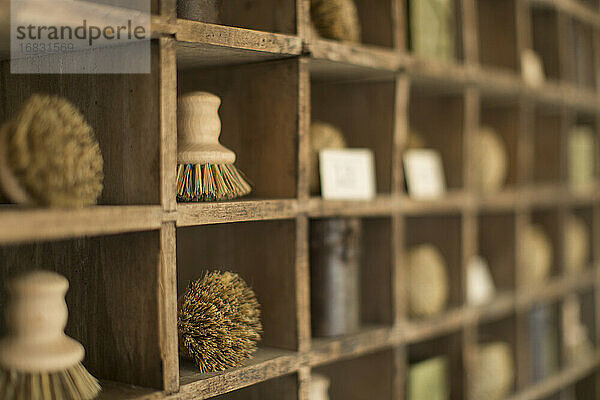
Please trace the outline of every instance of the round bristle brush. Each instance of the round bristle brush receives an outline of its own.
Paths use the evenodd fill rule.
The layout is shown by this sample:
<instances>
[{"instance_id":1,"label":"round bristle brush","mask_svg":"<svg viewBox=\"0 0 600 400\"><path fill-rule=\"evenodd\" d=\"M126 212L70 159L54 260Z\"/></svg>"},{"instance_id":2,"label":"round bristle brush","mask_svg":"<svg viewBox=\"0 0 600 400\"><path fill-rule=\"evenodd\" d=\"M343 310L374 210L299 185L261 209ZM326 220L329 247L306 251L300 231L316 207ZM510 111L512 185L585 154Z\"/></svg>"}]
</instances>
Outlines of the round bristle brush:
<instances>
[{"instance_id":1,"label":"round bristle brush","mask_svg":"<svg viewBox=\"0 0 600 400\"><path fill-rule=\"evenodd\" d=\"M254 292L239 275L229 272L212 271L205 274L203 278L191 282L183 295L178 302L178 320L179 352L182 357L194 360L200 372L211 372L239 366L256 351L262 328L260 317L260 306Z\"/></svg>"},{"instance_id":2,"label":"round bristle brush","mask_svg":"<svg viewBox=\"0 0 600 400\"><path fill-rule=\"evenodd\" d=\"M235 153L220 144L219 139L221 127L218 111L221 102L219 97L213 94L205 92L194 92L181 96L178 100L178 157L177 180L177 199L184 202L211 201L227 200L246 195L251 192L251 187L234 165L236 158Z\"/></svg>"},{"instance_id":3,"label":"round bristle brush","mask_svg":"<svg viewBox=\"0 0 600 400\"><path fill-rule=\"evenodd\" d=\"M9 335L0 340L0 398L4 400L18 399L52 400L86 400L95 398L101 390L98 382L81 364L84 357L84 348L80 343L65 335L64 330L67 321L68 313L64 297L68 288L68 280L57 273L43 271L34 271L12 280L7 285L10 301L6 310L6 323Z\"/></svg>"},{"instance_id":4,"label":"round bristle brush","mask_svg":"<svg viewBox=\"0 0 600 400\"><path fill-rule=\"evenodd\" d=\"M9 201L19 204L33 204L62 207L79 207L95 204L102 191L103 173L103 161L98 143L91 128L77 108L64 98L37 94L30 97L24 104L15 117L0 128L0 188L3 194Z\"/></svg>"}]
</instances>

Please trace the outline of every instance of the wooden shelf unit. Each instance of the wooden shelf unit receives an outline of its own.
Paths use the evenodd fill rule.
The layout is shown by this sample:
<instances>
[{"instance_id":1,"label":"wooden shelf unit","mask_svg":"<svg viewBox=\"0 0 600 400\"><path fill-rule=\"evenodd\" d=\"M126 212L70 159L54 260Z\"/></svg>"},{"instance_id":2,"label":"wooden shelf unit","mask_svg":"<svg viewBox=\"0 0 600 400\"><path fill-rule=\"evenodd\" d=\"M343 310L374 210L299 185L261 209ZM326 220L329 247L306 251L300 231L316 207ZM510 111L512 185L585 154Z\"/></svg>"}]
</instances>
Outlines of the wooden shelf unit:
<instances>
[{"instance_id":1,"label":"wooden shelf unit","mask_svg":"<svg viewBox=\"0 0 600 400\"><path fill-rule=\"evenodd\" d=\"M471 399L468 380L474 346L488 335L509 341L516 356L517 378L511 400L556 398L573 392L586 399L600 395L599 352L577 365L561 365L556 373L538 382L529 381L526 315L538 304L550 304L559 310L566 295L577 292L583 300L584 319L597 346L600 342L600 170L594 188L575 192L567 185L565 140L569 127L578 122L591 124L598 135L596 157L600 159L600 7L598 0L457 0L459 57L449 64L420 59L408 52L405 0L357 1L364 39L361 44L347 44L315 37L310 29L309 0L258 0L225 5L223 26L176 18L176 0L153 0L152 72L148 75L31 76L10 74L9 61L2 61L0 76L0 119L8 119L27 96L38 91L61 94L79 106L95 129L105 160L105 190L98 206L76 211L0 206L0 277L34 267L60 271L70 279L68 333L84 343L87 351L86 366L103 381L103 399L307 399L311 372L326 374L332 381L331 399L404 399L409 362L433 355L447 354L452 368L452 399ZM256 356L243 367L212 374L199 374L191 364L177 358L176 300L188 281L211 267L226 267L241 273L256 290L263 307L265 333ZM223 142L238 152L237 164L256 185L249 198L223 203L179 204L175 203L176 113L177 95L192 90L210 90L222 97ZM367 235L361 283L363 328L356 334L332 338L312 338L310 329L309 230L311 219L350 215L363 219ZM371 202L326 201L311 195L308 188L308 139L311 117L343 125L351 145L370 147L377 156L378 196ZM406 313L404 259L409 245L433 240L443 251L450 267L451 299L448 310L432 319L412 320ZM401 159L410 125L420 129L430 146L440 149L450 190L444 199L432 201L413 201L405 193ZM470 144L480 123L498 128L508 146L510 163L507 187L496 195L482 195L473 190ZM520 284L516 253L525 224L534 219L548 228L556 250L552 277L546 285L532 290ZM591 230L590 268L576 277L563 274L562 228L569 211L584 217ZM465 264L475 253L487 256L499 291L489 305L474 308L465 304ZM532 47L541 54L549 81L540 88L527 87L520 76L520 51ZM581 63L571 63L575 42Z\"/></svg>"}]
</instances>

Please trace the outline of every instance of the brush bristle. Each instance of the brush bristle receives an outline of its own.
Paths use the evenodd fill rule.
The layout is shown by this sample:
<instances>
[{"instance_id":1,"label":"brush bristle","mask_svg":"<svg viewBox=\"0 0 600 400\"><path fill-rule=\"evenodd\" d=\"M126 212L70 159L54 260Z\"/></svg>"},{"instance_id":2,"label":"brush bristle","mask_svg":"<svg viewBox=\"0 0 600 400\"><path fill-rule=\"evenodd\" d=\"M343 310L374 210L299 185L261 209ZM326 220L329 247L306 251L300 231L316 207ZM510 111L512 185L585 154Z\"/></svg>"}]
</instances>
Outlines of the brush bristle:
<instances>
[{"instance_id":1,"label":"brush bristle","mask_svg":"<svg viewBox=\"0 0 600 400\"><path fill-rule=\"evenodd\" d=\"M178 312L178 326L180 353L183 357L193 359L201 372L211 372L239 366L255 352L262 328L259 304L253 291L236 273L213 271L206 273L204 277L190 283L188 289L180 300Z\"/></svg>"},{"instance_id":2,"label":"brush bristle","mask_svg":"<svg viewBox=\"0 0 600 400\"><path fill-rule=\"evenodd\" d=\"M177 200L185 202L215 201L228 200L249 194L252 189L251 187L234 165L224 164L215 165L211 164L200 165L196 164L179 164L177 172Z\"/></svg>"},{"instance_id":3,"label":"brush bristle","mask_svg":"<svg viewBox=\"0 0 600 400\"><path fill-rule=\"evenodd\" d=\"M97 397L101 389L98 382L80 363L66 370L49 373L28 373L11 370L0 369L0 399L7 400L18 400L22 399L41 400L90 400Z\"/></svg>"}]
</instances>

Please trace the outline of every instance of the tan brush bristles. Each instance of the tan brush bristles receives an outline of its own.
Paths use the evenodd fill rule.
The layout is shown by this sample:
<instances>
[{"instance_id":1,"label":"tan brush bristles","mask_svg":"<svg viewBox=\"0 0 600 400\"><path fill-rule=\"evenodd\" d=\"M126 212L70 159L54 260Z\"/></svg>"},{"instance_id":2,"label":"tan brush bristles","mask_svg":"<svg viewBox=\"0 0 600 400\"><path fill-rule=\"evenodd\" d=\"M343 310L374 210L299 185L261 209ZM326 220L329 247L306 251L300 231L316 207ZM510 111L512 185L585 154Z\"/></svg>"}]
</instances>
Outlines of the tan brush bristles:
<instances>
[{"instance_id":1,"label":"tan brush bristles","mask_svg":"<svg viewBox=\"0 0 600 400\"><path fill-rule=\"evenodd\" d=\"M253 291L236 273L213 271L205 274L203 278L191 282L183 296L179 299L178 310L178 322L179 350L182 357L194 360L200 372L211 372L239 366L256 351L262 328L260 320L260 306Z\"/></svg>"},{"instance_id":2,"label":"tan brush bristles","mask_svg":"<svg viewBox=\"0 0 600 400\"><path fill-rule=\"evenodd\" d=\"M51 206L68 207L79 207L95 204L102 190L103 174L103 161L98 143L94 136L92 129L77 109L64 98L36 94L30 97L21 108L14 119L4 124L0 130L0 161L4 166L4 172L0 174L0 186L5 196L12 202L22 204L32 203Z\"/></svg>"},{"instance_id":3,"label":"tan brush bristles","mask_svg":"<svg viewBox=\"0 0 600 400\"><path fill-rule=\"evenodd\" d=\"M177 199L184 202L197 201L216 201L232 199L246 195L251 192L251 187L246 181L234 165L223 164L217 165L179 164L177 174Z\"/></svg>"},{"instance_id":4,"label":"tan brush bristles","mask_svg":"<svg viewBox=\"0 0 600 400\"><path fill-rule=\"evenodd\" d=\"M178 101L178 154L177 187L177 200L187 202L228 200L246 195L251 192L251 186L233 164L236 159L235 153L220 144L219 139L221 128L221 123L218 113L221 98L210 93L204 92L193 92L180 97Z\"/></svg>"},{"instance_id":5,"label":"tan brush bristles","mask_svg":"<svg viewBox=\"0 0 600 400\"><path fill-rule=\"evenodd\" d=\"M310 7L311 18L314 26L320 35L326 38L343 41L356 42L360 42L361 33L361 29L357 10L353 0L311 0Z\"/></svg>"},{"instance_id":6,"label":"tan brush bristles","mask_svg":"<svg viewBox=\"0 0 600 400\"><path fill-rule=\"evenodd\" d=\"M11 280L7 286L11 300L6 308L7 334L0 342L0 399L7 400L31 399L36 400L91 400L98 395L101 389L97 380L81 365L84 355L84 350L81 344L64 334L68 313L64 297L68 287L68 281L58 274L46 271L33 271Z\"/></svg>"}]
</instances>

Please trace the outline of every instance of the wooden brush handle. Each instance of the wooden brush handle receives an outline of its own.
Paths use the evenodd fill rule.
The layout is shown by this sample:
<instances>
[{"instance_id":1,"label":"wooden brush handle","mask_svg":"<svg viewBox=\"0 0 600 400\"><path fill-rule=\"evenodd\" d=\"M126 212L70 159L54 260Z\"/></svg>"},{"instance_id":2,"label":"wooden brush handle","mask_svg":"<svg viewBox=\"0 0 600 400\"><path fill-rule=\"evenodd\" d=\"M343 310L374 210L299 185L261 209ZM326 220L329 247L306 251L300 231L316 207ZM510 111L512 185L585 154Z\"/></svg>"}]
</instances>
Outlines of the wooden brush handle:
<instances>
[{"instance_id":1,"label":"wooden brush handle","mask_svg":"<svg viewBox=\"0 0 600 400\"><path fill-rule=\"evenodd\" d=\"M233 164L235 160L235 153L220 144L219 139L221 128L221 122L218 114L218 110L221 102L219 97L213 94L205 92L194 92L181 96L178 100L178 164Z\"/></svg>"},{"instance_id":2,"label":"wooden brush handle","mask_svg":"<svg viewBox=\"0 0 600 400\"><path fill-rule=\"evenodd\" d=\"M34 271L21 276L11 281L7 286L10 297L10 302L6 311L6 320L10 334L0 342L0 363L3 367L16 370L33 372L56 371L72 367L81 361L85 355L82 345L66 336L63 331L66 325L68 313L64 297L68 288L68 280L61 275L47 271Z\"/></svg>"}]
</instances>

